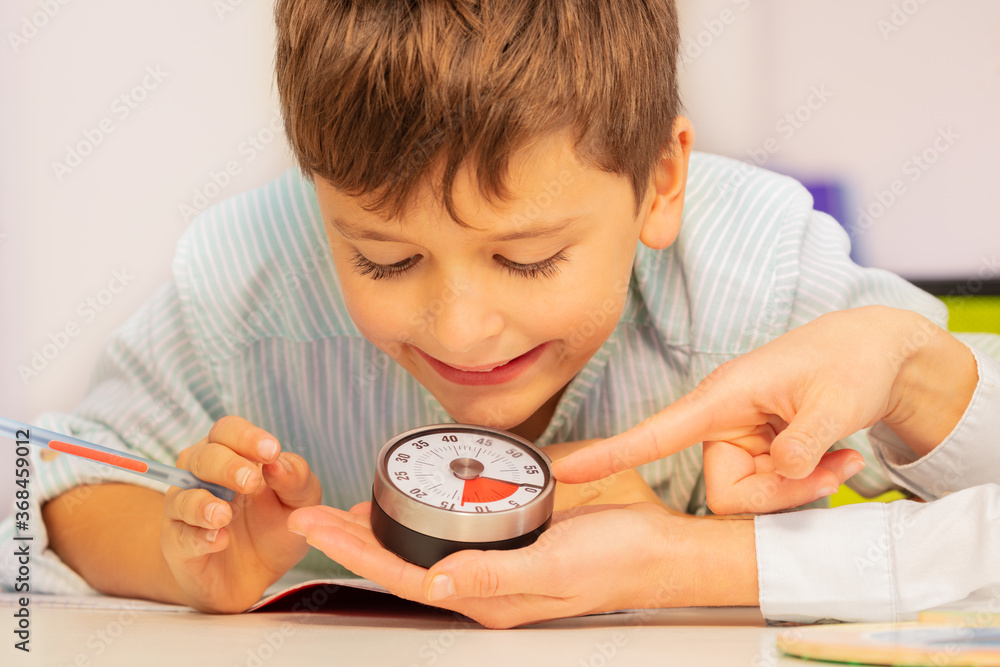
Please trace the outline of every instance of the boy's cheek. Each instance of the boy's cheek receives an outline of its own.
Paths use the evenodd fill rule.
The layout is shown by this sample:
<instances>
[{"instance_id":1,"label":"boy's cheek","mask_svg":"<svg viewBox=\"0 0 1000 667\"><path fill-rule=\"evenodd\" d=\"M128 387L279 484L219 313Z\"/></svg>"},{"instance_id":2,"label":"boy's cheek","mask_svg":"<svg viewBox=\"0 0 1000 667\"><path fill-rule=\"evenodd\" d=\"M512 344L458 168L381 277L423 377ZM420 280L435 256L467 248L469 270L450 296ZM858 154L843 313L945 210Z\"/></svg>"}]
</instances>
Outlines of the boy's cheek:
<instances>
[{"instance_id":1,"label":"boy's cheek","mask_svg":"<svg viewBox=\"0 0 1000 667\"><path fill-rule=\"evenodd\" d=\"M346 276L340 275L341 293L348 313L354 323L370 341L381 347L380 341L405 341L410 339L406 324L411 316L407 313L398 313L396 304L400 299L388 298L385 289L375 292L370 286L360 282L367 279L350 275Z\"/></svg>"}]
</instances>

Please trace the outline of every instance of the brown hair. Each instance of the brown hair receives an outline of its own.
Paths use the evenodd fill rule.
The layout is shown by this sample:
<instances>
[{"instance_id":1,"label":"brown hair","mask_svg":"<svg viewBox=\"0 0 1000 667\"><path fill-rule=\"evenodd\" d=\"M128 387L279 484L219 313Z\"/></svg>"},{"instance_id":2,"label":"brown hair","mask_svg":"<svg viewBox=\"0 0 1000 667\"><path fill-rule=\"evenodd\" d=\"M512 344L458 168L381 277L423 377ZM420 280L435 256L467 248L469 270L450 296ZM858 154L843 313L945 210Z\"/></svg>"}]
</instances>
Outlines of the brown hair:
<instances>
[{"instance_id":1,"label":"brown hair","mask_svg":"<svg viewBox=\"0 0 1000 667\"><path fill-rule=\"evenodd\" d=\"M465 162L474 167L480 193L492 204L511 197L506 181L511 158L534 139L553 132L569 131L580 161L631 180L638 209L659 155L671 149L671 127L680 110L676 73L679 33L674 0L278 0L275 10L277 29L276 73L286 132L299 164L309 177L319 176L349 195L365 197L367 209L398 219L423 180L442 167L439 196L453 218L461 224L451 197L455 177Z\"/></svg>"}]
</instances>

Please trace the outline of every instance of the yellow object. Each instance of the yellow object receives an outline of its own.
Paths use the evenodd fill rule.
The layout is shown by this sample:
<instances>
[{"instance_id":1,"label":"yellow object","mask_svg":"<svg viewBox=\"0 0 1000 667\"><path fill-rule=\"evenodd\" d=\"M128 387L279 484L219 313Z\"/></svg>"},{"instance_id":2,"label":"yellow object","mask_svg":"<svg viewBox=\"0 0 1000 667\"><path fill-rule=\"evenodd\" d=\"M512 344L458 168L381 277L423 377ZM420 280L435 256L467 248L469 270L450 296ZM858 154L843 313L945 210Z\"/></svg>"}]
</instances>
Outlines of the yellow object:
<instances>
[{"instance_id":1,"label":"yellow object","mask_svg":"<svg viewBox=\"0 0 1000 667\"><path fill-rule=\"evenodd\" d=\"M963 297L957 296L941 297L948 307L949 311L949 330L955 332L987 332L1000 334L1000 296L989 295L985 296Z\"/></svg>"},{"instance_id":2,"label":"yellow object","mask_svg":"<svg viewBox=\"0 0 1000 667\"><path fill-rule=\"evenodd\" d=\"M841 485L840 489L830 497L830 506L833 507L850 504L866 502L891 502L897 500L906 498L900 491L893 490L882 494L874 498L866 498L848 487L847 485Z\"/></svg>"},{"instance_id":3,"label":"yellow object","mask_svg":"<svg viewBox=\"0 0 1000 667\"><path fill-rule=\"evenodd\" d=\"M949 308L949 330L955 332L983 332L1000 334L1000 296L952 296L940 297ZM843 484L838 491L830 497L830 507L863 502L889 502L904 498L903 494L897 491L891 491L871 499L863 497Z\"/></svg>"}]
</instances>

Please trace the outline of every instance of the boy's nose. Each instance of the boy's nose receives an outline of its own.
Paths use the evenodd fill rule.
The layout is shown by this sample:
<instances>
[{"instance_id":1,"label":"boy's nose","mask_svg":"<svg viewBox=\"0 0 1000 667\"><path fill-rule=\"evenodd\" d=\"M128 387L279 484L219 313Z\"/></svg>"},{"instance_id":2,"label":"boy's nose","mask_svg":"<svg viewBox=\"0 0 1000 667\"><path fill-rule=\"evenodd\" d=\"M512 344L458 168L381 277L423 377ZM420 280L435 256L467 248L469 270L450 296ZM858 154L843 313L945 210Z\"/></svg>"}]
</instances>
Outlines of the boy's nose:
<instances>
[{"instance_id":1,"label":"boy's nose","mask_svg":"<svg viewBox=\"0 0 1000 667\"><path fill-rule=\"evenodd\" d=\"M442 346L451 352L464 353L474 350L477 345L499 334L503 328L503 317L486 291L464 283L461 289L446 290L442 295L430 302L427 312L431 332Z\"/></svg>"}]
</instances>

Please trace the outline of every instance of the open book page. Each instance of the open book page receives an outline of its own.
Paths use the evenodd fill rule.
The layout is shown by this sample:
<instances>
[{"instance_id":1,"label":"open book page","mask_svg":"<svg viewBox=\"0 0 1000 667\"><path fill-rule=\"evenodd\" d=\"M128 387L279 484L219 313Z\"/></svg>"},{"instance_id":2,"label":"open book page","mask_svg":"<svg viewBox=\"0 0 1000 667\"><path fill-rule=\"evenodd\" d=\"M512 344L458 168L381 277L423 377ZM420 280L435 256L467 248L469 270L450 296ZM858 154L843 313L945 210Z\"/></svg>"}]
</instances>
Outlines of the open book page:
<instances>
[{"instance_id":1,"label":"open book page","mask_svg":"<svg viewBox=\"0 0 1000 667\"><path fill-rule=\"evenodd\" d=\"M352 595L351 591L358 591L375 600L385 597L395 597L380 585L364 579L352 578L304 579L300 572L294 572L269 587L262 599L246 611L314 611L330 605L331 601L338 596Z\"/></svg>"},{"instance_id":2,"label":"open book page","mask_svg":"<svg viewBox=\"0 0 1000 667\"><path fill-rule=\"evenodd\" d=\"M246 612L335 612L362 615L374 614L391 616L400 615L444 615L455 617L455 613L397 597L378 584L365 579L348 577L320 579L307 579L316 574L293 571L269 588L262 599Z\"/></svg>"},{"instance_id":3,"label":"open book page","mask_svg":"<svg viewBox=\"0 0 1000 667\"><path fill-rule=\"evenodd\" d=\"M283 611L296 612L333 611L350 612L357 610L372 612L381 609L412 612L433 609L423 605L398 598L379 585L360 578L315 579L315 574L293 570L269 588L261 600L246 611ZM179 612L197 612L193 608L138 599L100 595L65 595L31 594L31 604L35 606L70 609ZM15 606L24 594L0 593L0 607Z\"/></svg>"}]
</instances>

